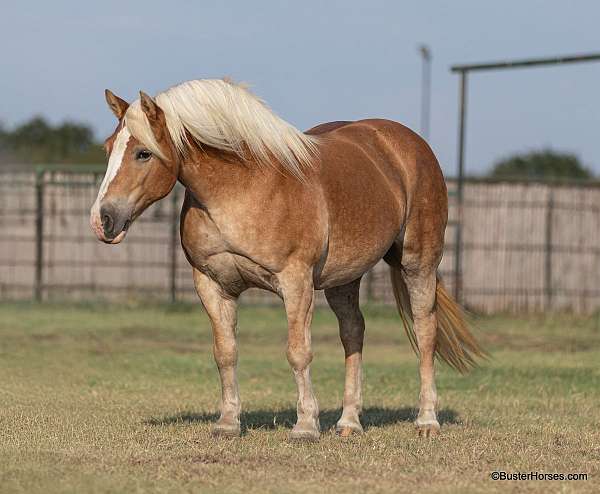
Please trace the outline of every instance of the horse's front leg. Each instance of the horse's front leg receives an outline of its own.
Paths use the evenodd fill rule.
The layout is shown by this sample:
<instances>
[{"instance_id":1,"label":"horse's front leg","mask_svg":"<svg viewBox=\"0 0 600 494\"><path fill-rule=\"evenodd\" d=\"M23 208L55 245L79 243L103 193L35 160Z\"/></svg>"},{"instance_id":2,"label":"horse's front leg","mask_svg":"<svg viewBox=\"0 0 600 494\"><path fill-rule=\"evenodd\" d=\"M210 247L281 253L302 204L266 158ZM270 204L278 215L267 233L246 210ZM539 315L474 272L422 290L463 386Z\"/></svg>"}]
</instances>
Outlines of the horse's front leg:
<instances>
[{"instance_id":1,"label":"horse's front leg","mask_svg":"<svg viewBox=\"0 0 600 494\"><path fill-rule=\"evenodd\" d=\"M213 427L213 434L221 436L239 436L241 431L239 418L241 408L236 374L237 358L236 334L237 328L237 298L226 295L218 284L198 270L194 270L194 281L196 289L210 319L213 331L213 348L214 356L219 372L222 387L221 408L220 418Z\"/></svg>"},{"instance_id":2,"label":"horse's front leg","mask_svg":"<svg viewBox=\"0 0 600 494\"><path fill-rule=\"evenodd\" d=\"M288 334L287 357L293 371L298 390L297 413L297 421L290 435L290 439L318 440L320 435L319 413L318 404L313 392L310 375L310 364L312 360L310 325L312 318L314 299L314 290L311 270L302 268L288 270L279 278L282 296L284 300L288 322Z\"/></svg>"}]
</instances>

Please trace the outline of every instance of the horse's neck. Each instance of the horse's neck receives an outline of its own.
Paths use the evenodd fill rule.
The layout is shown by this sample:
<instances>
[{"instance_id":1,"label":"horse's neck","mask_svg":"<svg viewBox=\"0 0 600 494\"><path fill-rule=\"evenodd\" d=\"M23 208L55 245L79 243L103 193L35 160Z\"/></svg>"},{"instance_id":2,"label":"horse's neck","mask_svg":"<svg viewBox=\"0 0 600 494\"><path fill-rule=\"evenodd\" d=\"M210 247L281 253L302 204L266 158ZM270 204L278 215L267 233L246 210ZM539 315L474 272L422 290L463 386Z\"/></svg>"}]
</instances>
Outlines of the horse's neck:
<instances>
[{"instance_id":1,"label":"horse's neck","mask_svg":"<svg viewBox=\"0 0 600 494\"><path fill-rule=\"evenodd\" d=\"M216 207L239 196L241 191L253 186L257 180L257 173L270 173L271 171L261 170L253 163L244 163L236 156L215 150L193 150L180 166L179 180L192 194L198 200L207 208Z\"/></svg>"}]
</instances>

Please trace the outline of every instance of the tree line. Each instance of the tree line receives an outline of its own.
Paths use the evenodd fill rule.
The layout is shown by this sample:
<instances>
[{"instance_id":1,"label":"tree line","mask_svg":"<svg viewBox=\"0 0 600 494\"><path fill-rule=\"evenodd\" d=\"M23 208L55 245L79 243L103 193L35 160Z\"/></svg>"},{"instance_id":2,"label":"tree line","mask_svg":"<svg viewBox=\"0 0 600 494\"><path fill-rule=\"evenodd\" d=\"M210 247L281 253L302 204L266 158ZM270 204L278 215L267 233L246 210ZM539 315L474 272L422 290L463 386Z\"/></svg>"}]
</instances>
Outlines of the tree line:
<instances>
[{"instance_id":1,"label":"tree line","mask_svg":"<svg viewBox=\"0 0 600 494\"><path fill-rule=\"evenodd\" d=\"M41 116L37 116L11 130L6 129L0 125L0 163L47 164L101 164L106 162L106 157L102 146L96 139L90 126L81 122L67 121L54 126ZM517 153L500 160L493 165L487 175L493 178L512 178L534 180L563 179L589 179L594 176L589 169L584 166L575 154L546 149L522 153Z\"/></svg>"},{"instance_id":2,"label":"tree line","mask_svg":"<svg viewBox=\"0 0 600 494\"><path fill-rule=\"evenodd\" d=\"M98 143L90 126L78 122L66 121L54 126L41 116L37 116L11 130L0 126L0 161L4 163L23 164L93 164L104 163L106 159L102 145Z\"/></svg>"}]
</instances>

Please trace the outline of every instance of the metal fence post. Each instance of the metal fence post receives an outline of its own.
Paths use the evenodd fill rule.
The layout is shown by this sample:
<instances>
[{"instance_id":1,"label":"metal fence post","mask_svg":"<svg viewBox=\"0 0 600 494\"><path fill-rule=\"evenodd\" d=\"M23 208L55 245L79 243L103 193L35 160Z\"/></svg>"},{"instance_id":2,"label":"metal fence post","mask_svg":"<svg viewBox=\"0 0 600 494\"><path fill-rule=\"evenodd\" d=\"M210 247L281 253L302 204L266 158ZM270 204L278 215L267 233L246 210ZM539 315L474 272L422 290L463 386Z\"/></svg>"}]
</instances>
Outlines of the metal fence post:
<instances>
[{"instance_id":1,"label":"metal fence post","mask_svg":"<svg viewBox=\"0 0 600 494\"><path fill-rule=\"evenodd\" d=\"M457 206L455 234L454 275L454 298L459 303L463 303L462 249L463 207L464 199L463 195L464 179L464 167L465 149L466 133L465 129L466 123L467 95L467 72L463 70L460 74L459 128L458 147L458 168L456 190Z\"/></svg>"},{"instance_id":2,"label":"metal fence post","mask_svg":"<svg viewBox=\"0 0 600 494\"><path fill-rule=\"evenodd\" d=\"M170 299L171 303L177 302L177 255L178 233L178 228L179 224L178 219L178 192L176 186L171 195L171 208L172 206L171 217L170 244Z\"/></svg>"},{"instance_id":3,"label":"metal fence post","mask_svg":"<svg viewBox=\"0 0 600 494\"><path fill-rule=\"evenodd\" d=\"M42 301L43 291L43 279L44 245L43 241L44 229L44 173L41 169L36 172L35 185L36 192L35 235L35 269L34 292L34 299L39 302Z\"/></svg>"},{"instance_id":4,"label":"metal fence post","mask_svg":"<svg viewBox=\"0 0 600 494\"><path fill-rule=\"evenodd\" d=\"M554 201L554 191L550 189L546 211L545 246L545 259L544 282L546 304L546 308L550 309L552 304L553 292L552 260L553 248L553 223Z\"/></svg>"}]
</instances>

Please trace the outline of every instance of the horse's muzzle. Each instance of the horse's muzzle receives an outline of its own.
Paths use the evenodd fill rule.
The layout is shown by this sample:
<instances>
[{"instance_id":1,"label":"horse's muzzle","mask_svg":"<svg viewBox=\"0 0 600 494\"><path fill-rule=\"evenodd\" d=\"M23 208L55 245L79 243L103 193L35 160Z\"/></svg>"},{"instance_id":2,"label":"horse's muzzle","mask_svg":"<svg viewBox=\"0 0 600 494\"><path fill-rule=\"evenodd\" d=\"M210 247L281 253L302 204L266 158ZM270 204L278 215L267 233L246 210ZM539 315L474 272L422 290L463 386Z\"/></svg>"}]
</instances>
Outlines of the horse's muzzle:
<instances>
[{"instance_id":1,"label":"horse's muzzle","mask_svg":"<svg viewBox=\"0 0 600 494\"><path fill-rule=\"evenodd\" d=\"M91 219L91 225L98 238L105 243L114 244L121 242L124 238L131 223L132 219L133 208L127 204L120 201L116 202L103 202L98 209L93 207Z\"/></svg>"}]
</instances>

